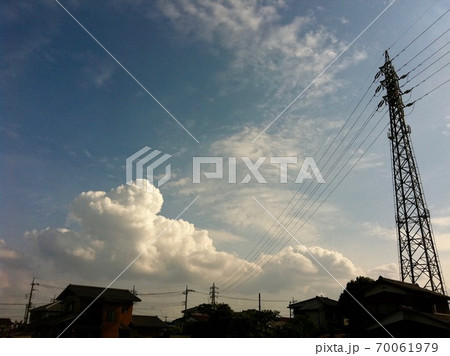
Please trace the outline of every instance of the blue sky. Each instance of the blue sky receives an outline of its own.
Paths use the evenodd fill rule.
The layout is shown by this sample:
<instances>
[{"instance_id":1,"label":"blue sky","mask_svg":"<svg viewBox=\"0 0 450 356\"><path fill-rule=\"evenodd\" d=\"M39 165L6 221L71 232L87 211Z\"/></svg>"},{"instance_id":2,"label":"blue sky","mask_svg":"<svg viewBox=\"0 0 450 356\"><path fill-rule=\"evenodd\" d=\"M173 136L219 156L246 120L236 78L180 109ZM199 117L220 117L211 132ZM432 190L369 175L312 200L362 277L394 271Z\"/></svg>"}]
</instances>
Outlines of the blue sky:
<instances>
[{"instance_id":1,"label":"blue sky","mask_svg":"<svg viewBox=\"0 0 450 356\"><path fill-rule=\"evenodd\" d=\"M54 1L25 1L5 1L1 6L1 134L0 278L2 299L10 301L25 293L33 275L50 285L63 287L69 283L106 285L137 255L142 247L168 224L170 228L115 285L128 289L134 284L142 291L182 290L186 284L206 293L214 280L224 295L252 298L260 292L269 299L301 299L323 294L337 299L341 290L289 236L280 236L271 229L273 221L252 195L272 214L278 217L300 186L293 181L305 157L313 157L324 175L328 170L325 162L333 150L332 141L348 118L361 118L343 141L343 148L380 101L382 93L369 102L379 82L369 87L383 60L383 53L388 47L396 67L401 75L411 71L406 88L427 79L403 99L411 103L449 79L447 15L420 34L449 9L445 1L395 1L349 49L341 53L391 2L387 1L189 1L63 1L59 2L162 104L156 102ZM322 195L305 192L304 198L318 199L304 217L290 217L288 229L343 283L359 275L398 277L389 145L383 126L389 121L379 110L342 160L343 174L361 157L358 164L327 199L328 190ZM447 83L405 110L432 219L437 245L447 285L450 274L450 217L449 196L450 108ZM290 167L288 184L279 184L277 166L263 166L269 184L230 184L223 180L204 180L199 184L192 184L192 158L199 156L238 157L238 180L248 172L239 157L251 158L285 156L298 157L299 165ZM125 186L125 159L145 145L171 155L172 178L153 195ZM170 306L148 301L142 302L141 313L179 315L177 299ZM341 52L340 56L270 128L265 129ZM236 267L252 272L235 278L246 283L226 289L227 275L232 277ZM334 169L318 189L332 189L341 177ZM46 302L56 290L41 288L35 304ZM256 307L250 303L221 299L238 309ZM192 303L207 301L205 294L193 294ZM179 220L176 216L198 195L196 201ZM162 108L161 104L194 136L198 143ZM266 306L285 312L286 302Z\"/></svg>"}]
</instances>

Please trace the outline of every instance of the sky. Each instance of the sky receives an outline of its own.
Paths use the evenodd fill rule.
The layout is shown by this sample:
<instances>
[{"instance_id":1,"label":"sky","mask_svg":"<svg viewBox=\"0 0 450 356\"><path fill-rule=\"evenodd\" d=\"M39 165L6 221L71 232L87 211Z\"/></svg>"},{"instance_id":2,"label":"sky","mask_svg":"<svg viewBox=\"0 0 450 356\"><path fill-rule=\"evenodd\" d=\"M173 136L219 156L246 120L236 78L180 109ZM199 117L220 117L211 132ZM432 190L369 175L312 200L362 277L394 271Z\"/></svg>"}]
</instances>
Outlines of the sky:
<instances>
[{"instance_id":1,"label":"sky","mask_svg":"<svg viewBox=\"0 0 450 356\"><path fill-rule=\"evenodd\" d=\"M360 275L399 279L390 151L387 129L389 120L378 73L387 48L399 75L408 74L401 80L402 90L414 89L403 97L407 119L433 226L435 240L446 285L450 287L450 109L448 7L447 1L285 1L171 1L109 0L91 2L80 0L34 0L26 1L3 1L0 6L1 45L0 167L0 300L0 316L22 319L24 305L33 276L40 285L33 299L34 306L46 303L70 283L123 288L136 288L143 301L134 307L137 314L154 315L171 320L181 316L184 289L189 285L188 306L209 302L208 294L213 283L218 287L219 302L229 303L234 310L258 308L258 292L264 309L275 309L288 316L288 302L323 295L337 300L346 282ZM145 147L171 157L153 170L155 186L144 190L126 179L126 159ZM195 157L221 157L223 175L216 178L206 176L218 167L202 164L199 183L194 182ZM283 174L278 157L291 157L287 169ZM164 177L170 163L170 180L158 186L157 181ZM313 168L319 170L325 182L320 184ZM229 179L235 166L235 183Z\"/></svg>"}]
</instances>

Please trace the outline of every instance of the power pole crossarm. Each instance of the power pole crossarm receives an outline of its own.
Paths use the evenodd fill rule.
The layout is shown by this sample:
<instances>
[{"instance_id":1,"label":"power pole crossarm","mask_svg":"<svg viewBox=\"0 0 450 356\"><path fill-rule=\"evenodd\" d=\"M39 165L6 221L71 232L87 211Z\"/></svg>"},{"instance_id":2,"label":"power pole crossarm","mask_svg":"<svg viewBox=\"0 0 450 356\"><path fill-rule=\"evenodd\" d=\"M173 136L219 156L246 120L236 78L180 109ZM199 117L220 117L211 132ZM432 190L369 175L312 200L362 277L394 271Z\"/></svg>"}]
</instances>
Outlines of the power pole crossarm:
<instances>
[{"instance_id":1,"label":"power pole crossarm","mask_svg":"<svg viewBox=\"0 0 450 356\"><path fill-rule=\"evenodd\" d=\"M383 100L389 105L390 127L388 134L391 144L392 166L396 214L395 218L397 227L401 279L438 293L445 294L445 288L437 253L434 243L429 211L426 205L422 185L413 150L410 136L411 128L406 124L401 90L399 84L399 79L386 50L385 55L385 64L379 69L385 78L381 82L387 93Z\"/></svg>"}]
</instances>

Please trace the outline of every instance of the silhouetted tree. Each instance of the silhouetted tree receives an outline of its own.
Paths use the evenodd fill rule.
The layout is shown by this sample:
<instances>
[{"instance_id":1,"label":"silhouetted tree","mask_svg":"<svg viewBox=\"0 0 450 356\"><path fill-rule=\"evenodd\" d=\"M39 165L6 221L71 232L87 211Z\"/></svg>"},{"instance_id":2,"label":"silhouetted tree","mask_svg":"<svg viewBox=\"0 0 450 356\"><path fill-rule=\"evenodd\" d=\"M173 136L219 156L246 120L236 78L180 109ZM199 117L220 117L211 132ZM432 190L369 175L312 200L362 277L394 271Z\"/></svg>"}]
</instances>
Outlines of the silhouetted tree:
<instances>
[{"instance_id":1,"label":"silhouetted tree","mask_svg":"<svg viewBox=\"0 0 450 356\"><path fill-rule=\"evenodd\" d=\"M346 291L345 289L339 298L339 305L342 312L343 316L349 320L348 331L352 334L359 334L369 319L370 317L364 309L358 304L360 303L364 305L364 292L376 282L368 277L360 276L353 280L349 281L346 286ZM358 301L357 303L354 298Z\"/></svg>"},{"instance_id":2,"label":"silhouetted tree","mask_svg":"<svg viewBox=\"0 0 450 356\"><path fill-rule=\"evenodd\" d=\"M233 337L271 337L275 336L274 330L269 327L269 322L277 320L279 317L279 311L266 310L260 311L254 309L250 309L234 314L233 323Z\"/></svg>"},{"instance_id":3,"label":"silhouetted tree","mask_svg":"<svg viewBox=\"0 0 450 356\"><path fill-rule=\"evenodd\" d=\"M208 316L207 320L199 321L186 325L185 332L193 337L287 337L294 336L298 337L302 335L303 331L299 332L295 335L290 335L295 333L293 329L289 336L285 335L279 331L269 326L270 322L279 320L279 312L270 310L257 311L252 309L241 312L234 312L228 304L221 303L213 306L209 304L203 304L196 307L196 312Z\"/></svg>"},{"instance_id":4,"label":"silhouetted tree","mask_svg":"<svg viewBox=\"0 0 450 356\"><path fill-rule=\"evenodd\" d=\"M301 315L289 320L289 322L280 329L276 330L275 336L277 337L294 338L315 337L317 333L313 323L307 316Z\"/></svg>"}]
</instances>

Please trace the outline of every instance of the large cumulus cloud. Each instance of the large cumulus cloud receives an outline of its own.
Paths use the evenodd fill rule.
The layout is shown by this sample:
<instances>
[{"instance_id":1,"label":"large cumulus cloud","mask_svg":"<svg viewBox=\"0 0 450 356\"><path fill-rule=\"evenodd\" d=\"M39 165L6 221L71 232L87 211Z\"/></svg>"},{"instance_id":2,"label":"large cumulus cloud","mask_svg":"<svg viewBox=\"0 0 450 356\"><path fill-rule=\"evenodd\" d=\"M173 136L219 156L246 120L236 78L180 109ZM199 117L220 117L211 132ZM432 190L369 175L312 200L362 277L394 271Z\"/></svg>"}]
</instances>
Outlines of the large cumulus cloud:
<instances>
[{"instance_id":1,"label":"large cumulus cloud","mask_svg":"<svg viewBox=\"0 0 450 356\"><path fill-rule=\"evenodd\" d=\"M159 214L163 203L163 198L159 190L155 188L151 194L130 185L122 185L107 192L99 191L83 192L75 199L70 208L69 219L74 225L71 229L64 228L35 230L26 233L26 237L34 244L41 257L50 262L62 272L80 273L84 276L99 277L101 273L110 278L119 273L137 256L142 254L128 271L134 276L150 276L156 279L162 279L167 282L196 280L208 282L215 279L241 260L234 255L226 252L217 251L207 231L196 229L193 224L181 219L170 219Z\"/></svg>"},{"instance_id":2,"label":"large cumulus cloud","mask_svg":"<svg viewBox=\"0 0 450 356\"><path fill-rule=\"evenodd\" d=\"M28 231L25 235L28 245L27 252L18 252L0 240L0 263L5 267L0 275L0 280L3 287L0 296L7 297L8 293L26 286L34 275L49 280L62 287L68 283L80 283L96 285L104 285L117 277L130 262L139 257L118 281L118 287L129 287L136 283L139 288L178 288L186 283L206 291L213 281L226 294L252 295L257 291L263 291L265 295L304 298L322 294L336 297L341 291L341 287L324 270L318 261L343 284L349 280L363 273L351 260L336 251L317 246L308 246L308 254L302 246L291 244L274 253L261 253L252 263L238 256L230 243L228 252L219 250L207 231L196 228L193 224L182 219L172 219L160 214L164 199L157 187L150 193L131 185L122 185L107 192L101 191L84 192L74 199L69 211L67 227ZM237 243L242 242L243 236L237 236ZM178 313L178 307L174 307L174 314ZM227 286L224 281L231 278Z\"/></svg>"}]
</instances>

